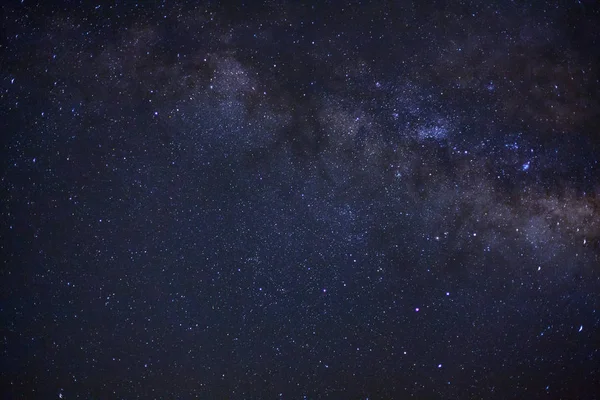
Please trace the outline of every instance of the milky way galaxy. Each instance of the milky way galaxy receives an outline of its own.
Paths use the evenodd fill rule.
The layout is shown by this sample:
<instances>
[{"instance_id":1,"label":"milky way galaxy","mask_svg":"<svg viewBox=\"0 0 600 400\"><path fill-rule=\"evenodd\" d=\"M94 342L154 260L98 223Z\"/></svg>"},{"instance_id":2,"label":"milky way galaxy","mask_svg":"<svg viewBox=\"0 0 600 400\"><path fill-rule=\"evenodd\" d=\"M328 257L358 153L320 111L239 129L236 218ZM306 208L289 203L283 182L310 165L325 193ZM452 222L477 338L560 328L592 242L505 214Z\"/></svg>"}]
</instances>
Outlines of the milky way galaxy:
<instances>
[{"instance_id":1,"label":"milky way galaxy","mask_svg":"<svg viewBox=\"0 0 600 400\"><path fill-rule=\"evenodd\" d=\"M508 1L304 3L279 0L270 2L119 2L93 3L12 1L3 5L3 40L0 46L1 197L2 301L2 391L6 398L390 399L395 398L592 398L600 392L600 80L600 7L593 1L518 3Z\"/></svg>"}]
</instances>

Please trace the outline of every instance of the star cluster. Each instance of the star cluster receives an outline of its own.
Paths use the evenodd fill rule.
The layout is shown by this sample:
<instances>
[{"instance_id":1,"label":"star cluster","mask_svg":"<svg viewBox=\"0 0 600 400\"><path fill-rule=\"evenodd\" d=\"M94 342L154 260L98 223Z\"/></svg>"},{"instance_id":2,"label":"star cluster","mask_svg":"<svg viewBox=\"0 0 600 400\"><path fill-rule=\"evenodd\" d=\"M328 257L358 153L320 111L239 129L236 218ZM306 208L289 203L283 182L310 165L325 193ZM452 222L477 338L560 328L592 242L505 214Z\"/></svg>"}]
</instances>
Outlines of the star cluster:
<instances>
[{"instance_id":1,"label":"star cluster","mask_svg":"<svg viewBox=\"0 0 600 400\"><path fill-rule=\"evenodd\" d=\"M2 389L8 398L408 398L592 398L600 389L600 186L599 95L600 9L594 2L363 2L302 4L285 0L261 3L177 2L36 3L16 0L3 6L3 39L0 49L0 120L3 134L0 185L2 270Z\"/></svg>"}]
</instances>

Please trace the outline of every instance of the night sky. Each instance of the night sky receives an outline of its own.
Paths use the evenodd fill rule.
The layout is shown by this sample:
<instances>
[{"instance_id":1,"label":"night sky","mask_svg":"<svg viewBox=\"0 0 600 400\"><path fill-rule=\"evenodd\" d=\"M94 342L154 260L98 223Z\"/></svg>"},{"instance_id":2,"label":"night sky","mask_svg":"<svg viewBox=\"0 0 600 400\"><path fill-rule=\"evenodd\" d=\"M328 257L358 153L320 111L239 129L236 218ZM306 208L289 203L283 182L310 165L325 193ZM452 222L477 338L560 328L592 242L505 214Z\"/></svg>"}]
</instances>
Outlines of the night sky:
<instances>
[{"instance_id":1,"label":"night sky","mask_svg":"<svg viewBox=\"0 0 600 400\"><path fill-rule=\"evenodd\" d=\"M0 54L0 257L1 397L7 399L397 399L411 397L423 399L600 399L600 6L593 0L528 2L496 1L299 2L284 0L268 2L42 2L13 0L2 3Z\"/></svg>"}]
</instances>

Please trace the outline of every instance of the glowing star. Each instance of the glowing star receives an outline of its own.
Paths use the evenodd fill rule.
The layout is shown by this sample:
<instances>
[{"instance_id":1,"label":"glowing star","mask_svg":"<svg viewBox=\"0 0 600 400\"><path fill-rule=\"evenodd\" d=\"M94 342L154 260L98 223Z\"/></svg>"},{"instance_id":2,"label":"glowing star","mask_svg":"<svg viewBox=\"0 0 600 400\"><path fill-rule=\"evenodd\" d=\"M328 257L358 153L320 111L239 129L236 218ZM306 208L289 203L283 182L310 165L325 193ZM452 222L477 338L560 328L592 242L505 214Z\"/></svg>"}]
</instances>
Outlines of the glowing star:
<instances>
[{"instance_id":1,"label":"glowing star","mask_svg":"<svg viewBox=\"0 0 600 400\"><path fill-rule=\"evenodd\" d=\"M579 332L581 332L583 330L583 326L581 324L580 327L578 331Z\"/></svg>"},{"instance_id":2,"label":"glowing star","mask_svg":"<svg viewBox=\"0 0 600 400\"><path fill-rule=\"evenodd\" d=\"M523 171L527 171L530 167L530 161L528 161L522 165L522 169Z\"/></svg>"},{"instance_id":3,"label":"glowing star","mask_svg":"<svg viewBox=\"0 0 600 400\"><path fill-rule=\"evenodd\" d=\"M415 309L415 312L419 312L420 310L419 306L418 308L417 306Z\"/></svg>"}]
</instances>

